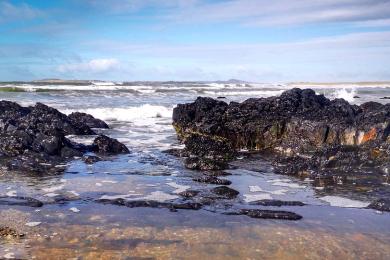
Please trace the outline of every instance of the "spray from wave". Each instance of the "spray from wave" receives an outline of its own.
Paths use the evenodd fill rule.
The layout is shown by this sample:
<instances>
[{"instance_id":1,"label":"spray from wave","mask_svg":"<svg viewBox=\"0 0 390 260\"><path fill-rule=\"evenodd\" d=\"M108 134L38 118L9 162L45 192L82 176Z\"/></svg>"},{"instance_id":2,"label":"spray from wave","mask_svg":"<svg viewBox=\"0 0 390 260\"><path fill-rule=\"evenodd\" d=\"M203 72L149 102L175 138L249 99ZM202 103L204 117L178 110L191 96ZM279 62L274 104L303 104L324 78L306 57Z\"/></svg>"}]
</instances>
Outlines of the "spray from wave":
<instances>
[{"instance_id":1,"label":"spray from wave","mask_svg":"<svg viewBox=\"0 0 390 260\"><path fill-rule=\"evenodd\" d=\"M354 97L356 96L357 92L355 88L347 89L348 88L344 88L340 89L336 89L332 96L334 97L332 98L341 98L351 103L352 101L353 103L355 99Z\"/></svg>"}]
</instances>

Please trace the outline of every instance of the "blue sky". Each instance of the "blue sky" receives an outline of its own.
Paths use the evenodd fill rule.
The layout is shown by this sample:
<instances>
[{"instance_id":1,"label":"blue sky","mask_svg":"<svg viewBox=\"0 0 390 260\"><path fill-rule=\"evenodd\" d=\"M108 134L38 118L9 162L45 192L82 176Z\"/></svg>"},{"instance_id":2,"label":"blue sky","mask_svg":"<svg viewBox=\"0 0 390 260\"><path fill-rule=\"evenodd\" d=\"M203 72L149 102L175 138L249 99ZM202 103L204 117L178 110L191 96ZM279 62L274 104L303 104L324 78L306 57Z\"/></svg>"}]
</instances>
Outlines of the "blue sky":
<instances>
[{"instance_id":1,"label":"blue sky","mask_svg":"<svg viewBox=\"0 0 390 260\"><path fill-rule=\"evenodd\" d=\"M46 0L0 0L0 80L30 80L46 78L120 80L224 80L232 78L261 82L322 81L353 81L390 80L390 0L204 0Z\"/></svg>"}]
</instances>

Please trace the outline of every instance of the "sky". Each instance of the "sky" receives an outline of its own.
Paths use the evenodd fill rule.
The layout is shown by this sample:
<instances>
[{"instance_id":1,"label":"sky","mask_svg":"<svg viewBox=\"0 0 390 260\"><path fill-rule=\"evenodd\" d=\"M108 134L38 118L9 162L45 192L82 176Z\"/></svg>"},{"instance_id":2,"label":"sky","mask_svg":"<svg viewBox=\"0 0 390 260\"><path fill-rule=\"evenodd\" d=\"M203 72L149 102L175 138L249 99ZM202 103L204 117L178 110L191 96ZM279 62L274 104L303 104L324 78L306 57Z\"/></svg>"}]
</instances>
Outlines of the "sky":
<instances>
[{"instance_id":1,"label":"sky","mask_svg":"<svg viewBox=\"0 0 390 260\"><path fill-rule=\"evenodd\" d=\"M0 81L31 80L50 78L73 79L93 79L123 81L144 80L220 80L237 79L259 82L280 82L313 81L317 82L364 81L390 81L390 0L172 0L0 0Z\"/></svg>"}]
</instances>

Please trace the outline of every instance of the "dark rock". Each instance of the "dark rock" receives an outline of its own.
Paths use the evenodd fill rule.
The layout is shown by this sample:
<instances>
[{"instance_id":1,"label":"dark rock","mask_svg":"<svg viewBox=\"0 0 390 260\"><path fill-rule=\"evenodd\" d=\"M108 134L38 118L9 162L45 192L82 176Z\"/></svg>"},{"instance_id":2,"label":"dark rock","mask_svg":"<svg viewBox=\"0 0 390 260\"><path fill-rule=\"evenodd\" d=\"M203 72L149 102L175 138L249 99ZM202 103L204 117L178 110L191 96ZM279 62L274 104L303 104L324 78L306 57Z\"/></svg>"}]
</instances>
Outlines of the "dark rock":
<instances>
[{"instance_id":1,"label":"dark rock","mask_svg":"<svg viewBox=\"0 0 390 260\"><path fill-rule=\"evenodd\" d=\"M17 196L13 197L3 196L1 197L0 198L0 205L15 206L21 206L38 207L42 207L43 205L44 204L40 201L36 199L28 197L23 197Z\"/></svg>"},{"instance_id":2,"label":"dark rock","mask_svg":"<svg viewBox=\"0 0 390 260\"><path fill-rule=\"evenodd\" d=\"M199 133L190 133L185 139L184 144L186 145L186 149L196 156L201 157L205 157L213 159L224 160L228 160L233 158L235 154L235 151L232 145L227 139L223 138L214 138L210 136L198 134Z\"/></svg>"},{"instance_id":3,"label":"dark rock","mask_svg":"<svg viewBox=\"0 0 390 260\"><path fill-rule=\"evenodd\" d=\"M252 218L271 219L292 220L299 220L303 217L295 213L287 211L276 211L270 210L250 209L243 209L239 211L239 215L240 214L246 215Z\"/></svg>"},{"instance_id":4,"label":"dark rock","mask_svg":"<svg viewBox=\"0 0 390 260\"><path fill-rule=\"evenodd\" d=\"M379 99L390 99L390 97L386 96L381 98Z\"/></svg>"},{"instance_id":5,"label":"dark rock","mask_svg":"<svg viewBox=\"0 0 390 260\"><path fill-rule=\"evenodd\" d=\"M184 191L178 194L181 196L187 198L192 198L198 195L199 193L199 191L193 190L188 190Z\"/></svg>"},{"instance_id":6,"label":"dark rock","mask_svg":"<svg viewBox=\"0 0 390 260\"><path fill-rule=\"evenodd\" d=\"M355 96L352 98L358 99L361 97L359 96Z\"/></svg>"},{"instance_id":7,"label":"dark rock","mask_svg":"<svg viewBox=\"0 0 390 260\"><path fill-rule=\"evenodd\" d=\"M189 157L184 160L184 164L187 169L195 170L210 171L214 171L223 170L228 168L228 164L224 161L222 161L211 159L199 157Z\"/></svg>"},{"instance_id":8,"label":"dark rock","mask_svg":"<svg viewBox=\"0 0 390 260\"><path fill-rule=\"evenodd\" d=\"M231 183L232 182L226 179L222 179L210 176L201 176L203 177L193 178L194 181L204 183L210 184L225 185L230 185Z\"/></svg>"},{"instance_id":9,"label":"dark rock","mask_svg":"<svg viewBox=\"0 0 390 260\"><path fill-rule=\"evenodd\" d=\"M122 199L117 199L111 200L105 199L101 199L97 201L101 203L110 204L124 206L131 208L143 207L156 208L165 208L173 210L183 209L190 210L198 210L202 208L202 206L200 203L190 202L179 203L161 202L150 200L133 200L129 201Z\"/></svg>"},{"instance_id":10,"label":"dark rock","mask_svg":"<svg viewBox=\"0 0 390 260\"><path fill-rule=\"evenodd\" d=\"M92 147L93 145L93 151L98 153L109 154L118 154L122 153L123 154L127 154L130 152L128 148L126 146L115 139L109 137L104 135L99 135L94 141Z\"/></svg>"},{"instance_id":11,"label":"dark rock","mask_svg":"<svg viewBox=\"0 0 390 260\"><path fill-rule=\"evenodd\" d=\"M239 193L239 192L235 190L225 186L218 186L220 187L216 187L211 190L214 193L224 198L228 199L232 199L237 197Z\"/></svg>"},{"instance_id":12,"label":"dark rock","mask_svg":"<svg viewBox=\"0 0 390 260\"><path fill-rule=\"evenodd\" d=\"M276 97L262 98L252 98L240 103L235 102L227 103L209 98L198 97L193 103L185 104L180 104L173 110L173 125L180 141L184 143L188 152L202 159L187 159L184 164L191 169L209 168L199 166L204 163L203 158L220 159L227 161L235 155L234 151L238 151L244 148L250 151L257 151L268 152L277 172L285 174L298 174L303 176L315 174L326 174L335 169L346 172L367 167L379 167L390 163L390 104L384 105L374 102L368 102L359 106L350 104L342 99L329 100L324 95L317 95L312 89L291 89Z\"/></svg>"},{"instance_id":13,"label":"dark rock","mask_svg":"<svg viewBox=\"0 0 390 260\"><path fill-rule=\"evenodd\" d=\"M83 161L87 164L93 164L102 160L100 157L94 156L88 155L90 156L85 156L83 157Z\"/></svg>"},{"instance_id":14,"label":"dark rock","mask_svg":"<svg viewBox=\"0 0 390 260\"><path fill-rule=\"evenodd\" d=\"M275 206L279 207L284 206L302 206L306 205L305 203L298 201L290 201L272 200L258 200L260 201L256 201L249 203L252 205L270 206Z\"/></svg>"},{"instance_id":15,"label":"dark rock","mask_svg":"<svg viewBox=\"0 0 390 260\"><path fill-rule=\"evenodd\" d=\"M381 211L390 211L390 199L386 198L385 198L374 201L367 207L369 208Z\"/></svg>"},{"instance_id":16,"label":"dark rock","mask_svg":"<svg viewBox=\"0 0 390 260\"><path fill-rule=\"evenodd\" d=\"M76 156L81 157L83 153L95 151L106 153L121 153L128 152L128 149L122 144L115 140L108 137L98 137L95 141L94 146L87 146L80 144L74 143L65 137L67 135L94 135L95 133L88 124L96 126L103 126L103 122L88 115L75 113L69 117L55 109L39 103L32 107L23 107L15 103L7 101L0 101L0 164L6 167L8 170L20 172L46 174L56 174L63 171L64 167L57 167L57 166Z\"/></svg>"},{"instance_id":17,"label":"dark rock","mask_svg":"<svg viewBox=\"0 0 390 260\"><path fill-rule=\"evenodd\" d=\"M24 234L22 234L11 228L3 226L0 226L0 238L5 238L9 237L18 238L24 237Z\"/></svg>"},{"instance_id":18,"label":"dark rock","mask_svg":"<svg viewBox=\"0 0 390 260\"><path fill-rule=\"evenodd\" d=\"M61 150L61 157L65 158L69 158L80 157L83 155L83 152L79 150L75 149L74 148L65 146Z\"/></svg>"},{"instance_id":19,"label":"dark rock","mask_svg":"<svg viewBox=\"0 0 390 260\"><path fill-rule=\"evenodd\" d=\"M81 123L88 125L91 128L97 128L108 129L109 127L105 122L99 119L94 118L93 116L85 113L75 112L74 112L69 115L69 117L70 119L74 125L77 125Z\"/></svg>"}]
</instances>

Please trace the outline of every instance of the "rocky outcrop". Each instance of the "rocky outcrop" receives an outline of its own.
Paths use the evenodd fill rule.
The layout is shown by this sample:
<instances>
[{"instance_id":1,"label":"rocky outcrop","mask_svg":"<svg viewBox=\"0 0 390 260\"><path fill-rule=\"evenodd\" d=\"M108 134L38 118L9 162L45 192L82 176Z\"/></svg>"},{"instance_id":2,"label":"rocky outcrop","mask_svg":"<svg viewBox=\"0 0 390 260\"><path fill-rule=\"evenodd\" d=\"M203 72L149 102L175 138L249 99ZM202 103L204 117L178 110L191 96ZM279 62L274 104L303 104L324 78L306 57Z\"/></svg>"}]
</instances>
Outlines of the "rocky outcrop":
<instances>
[{"instance_id":1,"label":"rocky outcrop","mask_svg":"<svg viewBox=\"0 0 390 260\"><path fill-rule=\"evenodd\" d=\"M77 122L82 122L89 126L91 128L97 128L108 129L109 127L105 122L99 119L97 119L90 115L85 113L75 112L74 112L69 115L69 119L75 124L77 124Z\"/></svg>"},{"instance_id":2,"label":"rocky outcrop","mask_svg":"<svg viewBox=\"0 0 390 260\"><path fill-rule=\"evenodd\" d=\"M342 99L329 100L322 95L317 95L312 89L291 89L276 97L264 98L251 98L241 103L233 102L229 104L222 101L204 97L199 97L192 103L178 105L173 111L173 125L180 141L185 144L187 153L200 158L228 161L238 151L245 149L252 151L271 151L275 156L271 158L280 173L309 175L313 173L324 172L335 168L347 170L352 168L379 167L390 165L390 137L390 104L386 105L373 102L369 102L359 106L350 104ZM192 167L199 170L201 167Z\"/></svg>"},{"instance_id":3,"label":"rocky outcrop","mask_svg":"<svg viewBox=\"0 0 390 260\"><path fill-rule=\"evenodd\" d=\"M62 172L63 168L58 166L63 162L77 156L81 156L86 152L109 153L128 153L129 151L125 146L114 139L104 136L98 136L92 146L87 146L70 141L66 136L69 135L96 135L95 131L90 127L106 127L105 123L86 114L73 113L71 117L64 114L55 109L39 103L31 107L23 107L14 102L4 101L0 101L0 164L10 170L30 172L49 173Z\"/></svg>"}]
</instances>

